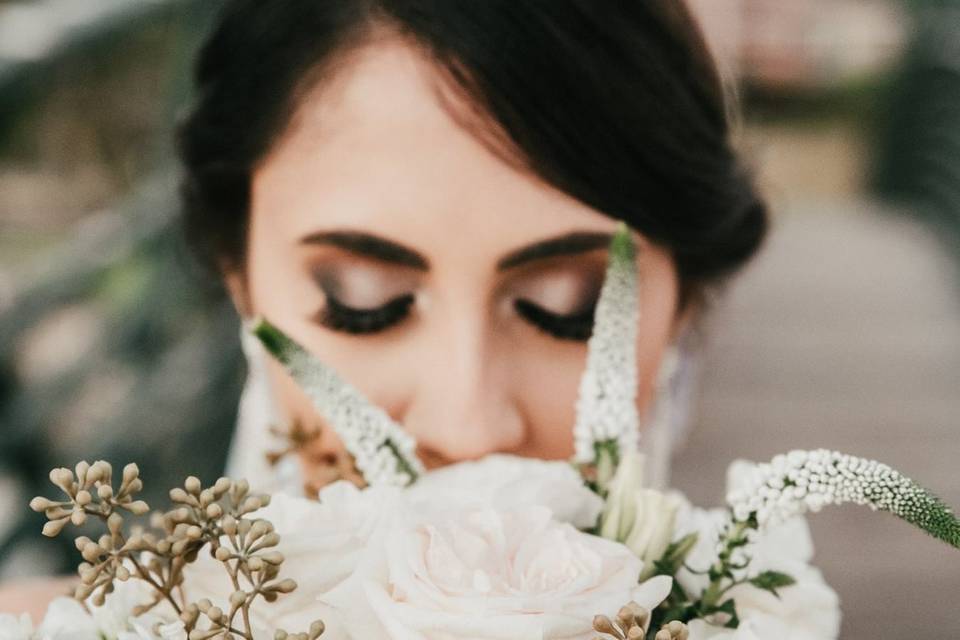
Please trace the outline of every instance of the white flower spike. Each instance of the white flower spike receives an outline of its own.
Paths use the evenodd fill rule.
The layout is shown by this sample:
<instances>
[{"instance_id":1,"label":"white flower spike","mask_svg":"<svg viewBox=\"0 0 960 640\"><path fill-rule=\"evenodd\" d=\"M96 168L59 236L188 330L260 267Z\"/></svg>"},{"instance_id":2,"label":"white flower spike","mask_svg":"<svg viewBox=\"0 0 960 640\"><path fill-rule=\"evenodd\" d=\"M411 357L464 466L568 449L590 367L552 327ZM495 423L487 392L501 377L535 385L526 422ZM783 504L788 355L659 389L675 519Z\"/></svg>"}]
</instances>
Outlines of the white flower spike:
<instances>
[{"instance_id":1,"label":"white flower spike","mask_svg":"<svg viewBox=\"0 0 960 640\"><path fill-rule=\"evenodd\" d=\"M815 512L824 506L852 503L892 513L953 546L960 548L960 523L949 507L928 491L886 464L833 451L820 449L812 451L798 450L773 458L771 462L756 465L745 480L727 496L734 520L742 523L754 518L759 529L809 511Z\"/></svg>"},{"instance_id":2,"label":"white flower spike","mask_svg":"<svg viewBox=\"0 0 960 640\"><path fill-rule=\"evenodd\" d=\"M416 454L416 441L379 407L369 401L355 388L343 379L331 368L315 357L277 328L261 318L253 324L252 332L258 337L272 355L282 364L309 396L320 413L339 435L349 453L354 457L356 465L369 485L383 485L404 486L413 483L424 469Z\"/></svg>"},{"instance_id":3,"label":"white flower spike","mask_svg":"<svg viewBox=\"0 0 960 640\"><path fill-rule=\"evenodd\" d=\"M636 344L639 316L638 276L636 266L636 248L627 224L621 223L611 242L607 270L595 313L593 331L588 343L587 365L580 382L574 430L575 451L573 463L588 464L597 462L603 447L615 447L615 459L637 449L639 436L639 417L636 406L637 377Z\"/></svg>"}]
</instances>

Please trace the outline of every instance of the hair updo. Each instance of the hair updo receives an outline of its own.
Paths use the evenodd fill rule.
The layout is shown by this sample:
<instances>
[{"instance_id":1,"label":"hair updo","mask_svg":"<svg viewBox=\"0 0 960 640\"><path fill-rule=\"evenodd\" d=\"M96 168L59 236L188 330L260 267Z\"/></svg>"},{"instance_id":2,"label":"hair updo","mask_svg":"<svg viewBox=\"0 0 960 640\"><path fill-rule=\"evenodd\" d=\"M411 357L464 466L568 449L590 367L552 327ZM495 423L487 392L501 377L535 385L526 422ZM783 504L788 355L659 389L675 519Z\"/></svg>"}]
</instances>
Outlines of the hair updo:
<instances>
[{"instance_id":1,"label":"hair updo","mask_svg":"<svg viewBox=\"0 0 960 640\"><path fill-rule=\"evenodd\" d=\"M767 209L731 145L722 85L698 28L681 0L228 0L215 28L202 49L195 69L196 101L179 131L179 152L185 168L183 186L185 235L201 259L219 270L244 267L252 172L286 127L304 91L322 82L343 54L366 43L375 28L387 27L420 47L452 87L494 128L514 159L548 183L600 212L622 220L672 254L680 280L683 301L742 266L757 250L767 229Z\"/></svg>"}]
</instances>

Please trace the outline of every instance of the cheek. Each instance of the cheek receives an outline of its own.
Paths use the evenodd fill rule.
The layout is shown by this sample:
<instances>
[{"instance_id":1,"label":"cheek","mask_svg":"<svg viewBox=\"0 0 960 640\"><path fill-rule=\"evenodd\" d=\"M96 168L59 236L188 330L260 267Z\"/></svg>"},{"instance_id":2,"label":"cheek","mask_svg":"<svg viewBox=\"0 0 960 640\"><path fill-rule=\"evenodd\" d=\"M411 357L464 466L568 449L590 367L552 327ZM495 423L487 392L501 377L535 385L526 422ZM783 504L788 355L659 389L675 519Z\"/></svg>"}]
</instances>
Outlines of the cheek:
<instances>
[{"instance_id":1,"label":"cheek","mask_svg":"<svg viewBox=\"0 0 960 640\"><path fill-rule=\"evenodd\" d=\"M516 352L508 357L516 360L514 384L517 402L527 422L529 430L528 449L523 454L547 458L567 458L573 453L572 427L575 419L575 404L586 357L586 349L582 344L548 341L540 352L526 351L524 359L519 359ZM678 284L672 261L667 253L651 247L640 259L641 286L640 317L637 348L638 382L637 405L642 420L646 416L654 399L656 381L663 354L671 339L676 315Z\"/></svg>"}]
</instances>

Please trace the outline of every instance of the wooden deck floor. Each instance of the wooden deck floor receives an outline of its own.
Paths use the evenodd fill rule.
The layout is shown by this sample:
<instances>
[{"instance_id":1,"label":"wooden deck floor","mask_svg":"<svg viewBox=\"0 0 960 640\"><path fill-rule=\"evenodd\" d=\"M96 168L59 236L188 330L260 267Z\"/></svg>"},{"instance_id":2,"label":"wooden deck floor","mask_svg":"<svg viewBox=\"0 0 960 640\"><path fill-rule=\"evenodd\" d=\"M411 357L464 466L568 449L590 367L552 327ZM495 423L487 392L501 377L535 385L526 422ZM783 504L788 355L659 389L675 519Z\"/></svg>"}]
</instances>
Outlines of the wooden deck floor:
<instances>
[{"instance_id":1,"label":"wooden deck floor","mask_svg":"<svg viewBox=\"0 0 960 640\"><path fill-rule=\"evenodd\" d=\"M701 504L717 504L726 466L735 455L761 461L787 449L827 447L885 461L933 490L960 510L960 289L956 277L960 270L929 231L908 221L875 215L867 204L835 204L797 208L780 217L766 250L731 289L713 317L693 429L674 462L673 483ZM960 639L960 554L894 518L857 507L828 510L811 518L819 566L839 593L844 607L843 640Z\"/></svg>"}]
</instances>

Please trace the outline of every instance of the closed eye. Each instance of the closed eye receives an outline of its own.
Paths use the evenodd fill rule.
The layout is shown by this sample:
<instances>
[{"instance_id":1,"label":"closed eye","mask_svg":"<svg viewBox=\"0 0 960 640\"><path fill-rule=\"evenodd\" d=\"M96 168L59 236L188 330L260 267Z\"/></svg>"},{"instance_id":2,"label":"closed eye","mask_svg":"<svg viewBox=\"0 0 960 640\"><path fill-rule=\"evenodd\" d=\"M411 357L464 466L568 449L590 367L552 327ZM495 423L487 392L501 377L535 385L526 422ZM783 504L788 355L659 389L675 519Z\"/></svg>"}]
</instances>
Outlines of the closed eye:
<instances>
[{"instance_id":1,"label":"closed eye","mask_svg":"<svg viewBox=\"0 0 960 640\"><path fill-rule=\"evenodd\" d=\"M556 314L528 300L522 299L516 299L513 304L515 310L521 317L534 326L558 339L580 341L585 341L589 339L592 333L595 305L590 306L581 311L567 315Z\"/></svg>"},{"instance_id":2,"label":"closed eye","mask_svg":"<svg viewBox=\"0 0 960 640\"><path fill-rule=\"evenodd\" d=\"M325 306L316 315L316 321L323 326L335 331L354 334L370 334L384 331L396 325L409 316L416 297L412 293L399 296L378 307L368 308L357 308L346 305L327 292Z\"/></svg>"}]
</instances>

